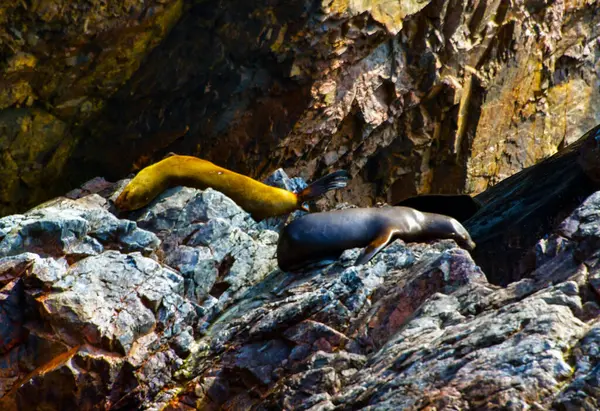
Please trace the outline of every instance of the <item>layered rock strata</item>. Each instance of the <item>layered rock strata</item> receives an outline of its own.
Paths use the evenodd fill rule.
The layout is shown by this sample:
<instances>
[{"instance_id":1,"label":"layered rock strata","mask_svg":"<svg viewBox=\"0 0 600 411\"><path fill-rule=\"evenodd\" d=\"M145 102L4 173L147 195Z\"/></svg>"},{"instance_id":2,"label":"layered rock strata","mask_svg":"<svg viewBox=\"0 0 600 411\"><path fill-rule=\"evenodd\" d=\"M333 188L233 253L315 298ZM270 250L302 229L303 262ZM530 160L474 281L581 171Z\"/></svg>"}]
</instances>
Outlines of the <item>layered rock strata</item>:
<instances>
[{"instance_id":1,"label":"layered rock strata","mask_svg":"<svg viewBox=\"0 0 600 411\"><path fill-rule=\"evenodd\" d=\"M536 263L526 278L503 287L490 284L469 254L450 240L424 244L393 243L367 265L352 266L360 250L347 250L338 262L326 268L294 275L277 270L274 255L281 219L257 223L227 197L211 189L202 191L180 187L168 190L146 208L126 216L114 216L109 199L116 187L97 179L78 190L28 212L0 219L0 353L2 360L0 384L0 407L7 410L46 409L182 410L201 409L408 409L597 408L598 319L600 315L597 274L600 215L600 193L593 193L562 222L557 230L538 242L532 250Z\"/></svg>"},{"instance_id":2,"label":"layered rock strata","mask_svg":"<svg viewBox=\"0 0 600 411\"><path fill-rule=\"evenodd\" d=\"M103 2L9 2L0 9L0 125L1 215L24 210L100 174L114 181L160 158L168 151L197 155L260 179L278 167L309 180L343 167L354 175L350 190L329 196L363 206L382 200L393 203L416 193L477 193L568 145L600 120L595 109L598 103L598 2L587 1L483 0L476 1L408 0L388 2L309 1L299 0L256 4L244 0L162 1L103 6Z\"/></svg>"}]
</instances>

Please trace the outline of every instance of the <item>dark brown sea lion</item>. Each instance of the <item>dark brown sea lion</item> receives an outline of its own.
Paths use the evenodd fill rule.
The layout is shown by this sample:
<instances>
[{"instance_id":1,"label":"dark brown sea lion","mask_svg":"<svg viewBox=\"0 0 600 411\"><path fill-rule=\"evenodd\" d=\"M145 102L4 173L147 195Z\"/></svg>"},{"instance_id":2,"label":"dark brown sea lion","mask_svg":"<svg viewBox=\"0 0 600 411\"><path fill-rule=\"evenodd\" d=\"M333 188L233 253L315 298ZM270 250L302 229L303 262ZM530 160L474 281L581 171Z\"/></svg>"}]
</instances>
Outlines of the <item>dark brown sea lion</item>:
<instances>
[{"instance_id":1,"label":"dark brown sea lion","mask_svg":"<svg viewBox=\"0 0 600 411\"><path fill-rule=\"evenodd\" d=\"M424 212L442 214L456 219L461 222L465 221L475 214L481 208L481 204L474 198L469 195L464 194L460 195L430 194L426 194L408 198L393 205L396 206L410 207L418 210Z\"/></svg>"},{"instance_id":2,"label":"dark brown sea lion","mask_svg":"<svg viewBox=\"0 0 600 411\"><path fill-rule=\"evenodd\" d=\"M252 215L256 220L286 214L298 209L305 209L304 202L317 198L330 190L345 187L349 177L347 171L338 171L325 176L311 184L299 193L293 193L289 191L264 184L251 178L220 167L208 161L189 156L171 155L162 160L141 170L129 183L115 201L115 205L122 210L133 210L138 209L146 205L167 188L180 185L202 189L210 187L223 193L232 199L241 207Z\"/></svg>"},{"instance_id":3,"label":"dark brown sea lion","mask_svg":"<svg viewBox=\"0 0 600 411\"><path fill-rule=\"evenodd\" d=\"M277 258L279 266L283 271L293 271L316 263L320 261L337 259L345 249L366 247L354 264L358 265L366 263L395 239L399 238L407 242L421 242L439 239L454 239L461 247L471 250L476 246L466 229L455 219L444 215L422 212L408 207L385 207L381 208L356 208L309 214L296 219L286 226L280 236L277 249Z\"/></svg>"}]
</instances>

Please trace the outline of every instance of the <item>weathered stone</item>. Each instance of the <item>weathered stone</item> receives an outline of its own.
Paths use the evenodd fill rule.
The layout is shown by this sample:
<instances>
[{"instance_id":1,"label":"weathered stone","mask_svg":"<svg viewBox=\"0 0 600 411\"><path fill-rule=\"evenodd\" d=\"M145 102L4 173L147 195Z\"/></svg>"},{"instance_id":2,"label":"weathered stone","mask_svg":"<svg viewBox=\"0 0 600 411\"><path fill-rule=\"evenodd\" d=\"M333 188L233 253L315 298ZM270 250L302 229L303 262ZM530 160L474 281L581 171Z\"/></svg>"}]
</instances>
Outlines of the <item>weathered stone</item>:
<instances>
[{"instance_id":1,"label":"weathered stone","mask_svg":"<svg viewBox=\"0 0 600 411\"><path fill-rule=\"evenodd\" d=\"M293 327L288 329L284 334L285 337L297 344L313 344L323 351L331 352L333 348L343 345L350 340L344 335L331 328L324 324L308 320L300 323Z\"/></svg>"},{"instance_id":2,"label":"weathered stone","mask_svg":"<svg viewBox=\"0 0 600 411\"><path fill-rule=\"evenodd\" d=\"M493 283L505 285L521 278L533 268L535 256L530 251L543 236L552 232L587 197L600 188L585 173L578 161L581 155L581 148L594 139L599 127L595 127L574 143L551 157L499 183L475 198L484 205L475 215L464 223L477 245L476 249L472 252L473 257Z\"/></svg>"},{"instance_id":3,"label":"weathered stone","mask_svg":"<svg viewBox=\"0 0 600 411\"><path fill-rule=\"evenodd\" d=\"M5 354L14 347L21 343L26 336L26 333L24 328L25 316L21 309L24 297L23 292L23 284L18 278L9 283L4 285L0 293L0 354Z\"/></svg>"},{"instance_id":4,"label":"weathered stone","mask_svg":"<svg viewBox=\"0 0 600 411\"><path fill-rule=\"evenodd\" d=\"M283 340L271 340L259 343L244 345L235 355L231 367L244 371L249 372L254 379L259 383L267 385L273 382L274 371L281 366L284 361L288 358L290 352L290 348ZM227 364L228 360L223 360Z\"/></svg>"},{"instance_id":5,"label":"weathered stone","mask_svg":"<svg viewBox=\"0 0 600 411\"><path fill-rule=\"evenodd\" d=\"M185 244L169 250L164 262L179 271L185 280L186 297L191 300L199 302L204 300L213 287L217 279L219 273L218 268L219 264L213 257L212 251L207 247L190 247Z\"/></svg>"},{"instance_id":6,"label":"weathered stone","mask_svg":"<svg viewBox=\"0 0 600 411\"><path fill-rule=\"evenodd\" d=\"M23 253L15 256L0 258L0 286L3 286L17 278L21 277L25 272L28 269L33 265L36 259L37 255L30 253Z\"/></svg>"},{"instance_id":7,"label":"weathered stone","mask_svg":"<svg viewBox=\"0 0 600 411\"><path fill-rule=\"evenodd\" d=\"M70 173L78 174L76 169L64 168L81 137L80 127L101 111L107 101L137 70L142 60L166 35L182 14L183 0L153 1L142 4L132 1L109 6L93 0L83 8L81 4L61 0L27 5L17 2L7 2L0 6L0 53L3 57L0 92L0 178L3 182L0 192L0 215L23 210L64 191L64 183Z\"/></svg>"},{"instance_id":8,"label":"weathered stone","mask_svg":"<svg viewBox=\"0 0 600 411\"><path fill-rule=\"evenodd\" d=\"M67 124L55 116L43 110L26 108L14 109L5 109L2 105L2 94L6 89L0 86L0 156L0 178L2 182L0 189L0 216L16 211L18 207L21 211L25 205L30 206L37 204L47 199L52 195L58 195L61 191L62 186L57 184L57 178L62 171L75 145L74 137L69 133Z\"/></svg>"},{"instance_id":9,"label":"weathered stone","mask_svg":"<svg viewBox=\"0 0 600 411\"><path fill-rule=\"evenodd\" d=\"M459 317L460 303L450 296L445 296L424 304L414 319L408 321L396 335L379 351L375 353L368 365L351 378L367 391L353 390L352 386L348 387L350 394L340 398L338 402L367 404L374 408L385 407L402 408L416 406L442 406L444 399L428 381L438 380L445 389L454 388L460 394L452 404L457 405L462 401L484 407L495 403L502 407L515 402L522 403L539 400L543 401L558 392L559 381L568 378L572 371L563 354L583 333L586 327L563 304L547 303L544 297L549 294L542 293L526 301L508 306L501 310L470 319ZM377 376L391 372L391 378L382 379ZM417 392L412 387L424 387Z\"/></svg>"},{"instance_id":10,"label":"weathered stone","mask_svg":"<svg viewBox=\"0 0 600 411\"><path fill-rule=\"evenodd\" d=\"M186 295L193 297L197 303L205 302L207 320L217 315L241 296L248 288L261 280L275 268L275 249L278 236L271 228L270 224L259 225L243 210L230 199L217 191L209 189L202 191L181 187L168 190L138 214L138 225L158 234L164 240L160 250L166 257L167 264L179 269L186 280ZM212 301L212 296L218 300Z\"/></svg>"},{"instance_id":11,"label":"weathered stone","mask_svg":"<svg viewBox=\"0 0 600 411\"><path fill-rule=\"evenodd\" d=\"M448 239L428 244L393 242L367 264L353 266L360 249L347 250L334 264L293 274L277 270L274 255L278 235L271 223L256 223L229 198L211 189L172 188L142 210L126 214L139 222L116 218L109 213L111 190L105 188L76 200L57 199L25 214L0 218L0 239L5 255L0 261L0 409L29 409L40 404L49 409L73 408L158 409L394 409L595 408L599 391L597 339L600 257L600 194L596 192L567 212L559 207L542 210L523 193L518 212L537 218L546 211L563 223L543 226L547 234L530 245L522 278L504 287L490 284L469 253ZM499 218L514 219L514 209L488 193L481 212L489 216L495 204ZM554 166L525 174L534 188L566 172ZM550 165L578 163L568 152L551 160ZM89 237L101 247L95 253L78 251ZM509 193L520 177L506 183L498 193ZM494 227L514 230L516 222L506 220Z\"/></svg>"},{"instance_id":12,"label":"weathered stone","mask_svg":"<svg viewBox=\"0 0 600 411\"><path fill-rule=\"evenodd\" d=\"M33 209L26 214L7 217L0 220L0 229L3 234L0 238L0 256L10 256L26 251L30 251L45 255L57 255L64 254L78 259L90 255L97 255L103 251L105 246L109 247L118 246L124 251L141 251L149 254L158 247L159 241L155 234L138 229L135 223L127 220L120 220L97 204L87 198L75 201L63 198L49 203L44 207Z\"/></svg>"},{"instance_id":13,"label":"weathered stone","mask_svg":"<svg viewBox=\"0 0 600 411\"><path fill-rule=\"evenodd\" d=\"M568 386L562 389L560 394L553 403L553 407L564 409L581 409L590 410L598 408L600 395L600 386L598 362L600 357L599 346L600 330L597 324L594 324L577 346L574 348L575 366L574 373Z\"/></svg>"},{"instance_id":14,"label":"weathered stone","mask_svg":"<svg viewBox=\"0 0 600 411\"><path fill-rule=\"evenodd\" d=\"M94 409L99 407L109 407L123 398L119 393L128 391L136 387L137 383L130 370L123 366L123 360L115 357L109 357L89 347L83 347L79 349L74 349L57 358L43 369L39 369L23 384L17 389L16 400L18 409L29 409L39 407L50 409ZM83 392L79 391L79 387L86 387Z\"/></svg>"},{"instance_id":15,"label":"weathered stone","mask_svg":"<svg viewBox=\"0 0 600 411\"><path fill-rule=\"evenodd\" d=\"M414 265L410 269L411 276L407 277L405 272L389 273L385 281L395 283L396 287L385 287L386 293L376 292L371 299L372 306L361 323L369 326L364 328L358 328L355 332L360 339L361 344L380 347L392 337L421 304L430 299L437 293L450 294L456 289L466 284L476 282L486 282L485 277L466 252L450 250L433 259L425 257L422 263Z\"/></svg>"},{"instance_id":16,"label":"weathered stone","mask_svg":"<svg viewBox=\"0 0 600 411\"><path fill-rule=\"evenodd\" d=\"M34 254L26 253L25 255L34 255L34 257L31 262L31 266L27 273L23 276L23 280L28 289L33 290L38 289L41 291L51 291L55 286L55 284L62 280L67 273L69 268L68 263L64 259L42 258ZM8 257L5 259L9 259L12 257ZM20 254L20 256L25 254Z\"/></svg>"},{"instance_id":17,"label":"weathered stone","mask_svg":"<svg viewBox=\"0 0 600 411\"><path fill-rule=\"evenodd\" d=\"M183 290L182 280L176 273L163 269L155 262L135 254L124 256L114 251L109 251L98 256L87 258L73 265L65 276L54 284L54 292L39 299L39 311L64 339L74 344L76 338L109 350L113 350L127 354L137 338L152 331L157 324L153 312L157 311L163 297L168 292Z\"/></svg>"},{"instance_id":18,"label":"weathered stone","mask_svg":"<svg viewBox=\"0 0 600 411\"><path fill-rule=\"evenodd\" d=\"M309 180L339 168L349 169L354 177L348 190L328 194L320 205L344 200L367 206L383 199L392 203L419 192L477 193L566 146L600 120L595 108L600 100L596 79L598 5L593 2L558 2L481 0L475 3L422 0L354 2L339 0L314 3L302 0L265 4L219 0L201 1L159 0L106 6L93 0L86 8L62 1L28 7L13 1L0 8L2 68L1 117L5 119L5 142L0 135L4 183L0 193L0 213L17 212L100 174L115 181L172 151L199 156L260 179L279 167Z\"/></svg>"}]
</instances>

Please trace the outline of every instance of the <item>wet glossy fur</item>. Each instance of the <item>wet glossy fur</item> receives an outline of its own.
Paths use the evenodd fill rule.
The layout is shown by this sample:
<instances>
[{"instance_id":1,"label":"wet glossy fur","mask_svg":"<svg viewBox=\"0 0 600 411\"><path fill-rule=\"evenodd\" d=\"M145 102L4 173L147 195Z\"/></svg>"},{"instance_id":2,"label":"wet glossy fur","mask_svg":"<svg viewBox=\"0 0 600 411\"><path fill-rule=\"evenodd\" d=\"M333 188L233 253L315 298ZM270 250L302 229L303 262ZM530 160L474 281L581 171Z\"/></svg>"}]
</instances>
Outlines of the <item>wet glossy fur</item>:
<instances>
[{"instance_id":1,"label":"wet glossy fur","mask_svg":"<svg viewBox=\"0 0 600 411\"><path fill-rule=\"evenodd\" d=\"M132 179L119 196L115 203L120 210L133 210L138 209L146 205L167 188L181 185L202 189L210 187L223 193L229 197L258 220L269 217L286 214L298 209L302 208L303 202L319 196L328 190L344 187L349 175L343 171L339 171L324 177L310 185L299 194L264 184L251 178L218 166L208 161L189 156L172 155L160 161L143 169Z\"/></svg>"},{"instance_id":2,"label":"wet glossy fur","mask_svg":"<svg viewBox=\"0 0 600 411\"><path fill-rule=\"evenodd\" d=\"M462 223L474 215L481 207L479 201L469 195L453 195L427 194L408 198L393 205L413 208L423 212L435 213L445 215L456 219Z\"/></svg>"},{"instance_id":3,"label":"wet glossy fur","mask_svg":"<svg viewBox=\"0 0 600 411\"><path fill-rule=\"evenodd\" d=\"M455 219L442 215L422 212L406 207L387 207L383 208L357 208L305 215L286 226L280 236L277 252L278 264L283 271L294 270L321 260L338 258L345 249L378 245L378 241L384 243L374 251L373 255L367 256L364 254L358 259L359 263L366 263L379 251L396 238L400 238L407 242L421 242L439 239L453 238L462 247L472 249L475 245L464 227ZM366 262L360 259L366 256Z\"/></svg>"}]
</instances>

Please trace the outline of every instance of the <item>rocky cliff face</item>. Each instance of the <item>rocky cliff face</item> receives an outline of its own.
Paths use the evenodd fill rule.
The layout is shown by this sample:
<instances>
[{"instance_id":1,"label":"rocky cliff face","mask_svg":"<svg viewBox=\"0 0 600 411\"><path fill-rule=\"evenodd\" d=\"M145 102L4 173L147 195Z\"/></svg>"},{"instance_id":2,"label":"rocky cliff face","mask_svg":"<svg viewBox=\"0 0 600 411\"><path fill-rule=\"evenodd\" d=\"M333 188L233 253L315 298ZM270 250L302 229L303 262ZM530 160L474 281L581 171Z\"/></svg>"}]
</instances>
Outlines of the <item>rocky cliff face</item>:
<instances>
[{"instance_id":1,"label":"rocky cliff face","mask_svg":"<svg viewBox=\"0 0 600 411\"><path fill-rule=\"evenodd\" d=\"M33 2L15 1L3 2L0 6L0 124L0 215L30 207L54 195L65 192L65 181L61 176L69 175L77 179L82 177L77 170L67 165L83 134L79 127L93 121L105 108L111 96L125 84L138 69L143 59L166 35L182 14L183 0L145 2L127 1L108 5L102 1L79 2L42 0Z\"/></svg>"},{"instance_id":2,"label":"rocky cliff face","mask_svg":"<svg viewBox=\"0 0 600 411\"><path fill-rule=\"evenodd\" d=\"M464 223L479 246L471 253L492 283L505 285L520 279L536 267L535 253L532 249L539 240L561 224L563 220L590 195L600 188L600 126L596 126L576 142L549 158L512 176L475 197L484 206L474 215Z\"/></svg>"},{"instance_id":3,"label":"rocky cliff face","mask_svg":"<svg viewBox=\"0 0 600 411\"><path fill-rule=\"evenodd\" d=\"M264 409L335 410L356 409L598 409L599 294L600 193L592 182L588 192L567 190L566 185L534 184L537 177L588 175L598 144L596 127L581 141L545 162L510 179L486 195L484 207L467 223L483 252L472 256L449 239L429 244L393 243L366 265L352 266L360 250L349 250L332 266L294 275L277 270L274 252L283 218L256 222L222 193L178 187L168 190L142 211L116 216L109 202L122 187L97 178L79 189L25 213L0 218L0 408L4 410L105 409L119 410ZM506 239L517 235L517 226L528 232L520 246L522 251L532 236L526 222L547 222L528 249L531 262L515 281L503 287L490 283L479 266L492 267L518 255L506 255ZM279 171L270 182L289 188L303 186ZM546 199L561 196L563 208ZM548 190L545 199L538 199L541 188ZM515 213L525 214L528 219L515 219ZM518 202L509 193L520 193Z\"/></svg>"},{"instance_id":4,"label":"rocky cliff face","mask_svg":"<svg viewBox=\"0 0 600 411\"><path fill-rule=\"evenodd\" d=\"M170 151L198 155L260 179L281 165L291 174L311 179L335 168L349 169L354 177L351 188L335 199L365 205L381 199L392 203L417 192L476 193L567 145L600 120L594 107L598 104L598 4L591 1L410 0L361 2L293 0L257 4L237 0L179 1L164 0L106 6L94 0L85 3L61 1L13 2L0 6L0 172L0 214L23 210L99 174L114 180Z\"/></svg>"}]
</instances>

